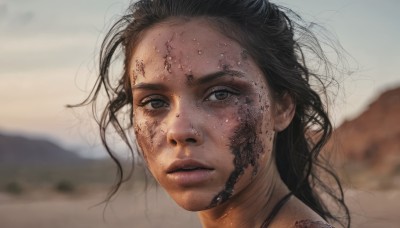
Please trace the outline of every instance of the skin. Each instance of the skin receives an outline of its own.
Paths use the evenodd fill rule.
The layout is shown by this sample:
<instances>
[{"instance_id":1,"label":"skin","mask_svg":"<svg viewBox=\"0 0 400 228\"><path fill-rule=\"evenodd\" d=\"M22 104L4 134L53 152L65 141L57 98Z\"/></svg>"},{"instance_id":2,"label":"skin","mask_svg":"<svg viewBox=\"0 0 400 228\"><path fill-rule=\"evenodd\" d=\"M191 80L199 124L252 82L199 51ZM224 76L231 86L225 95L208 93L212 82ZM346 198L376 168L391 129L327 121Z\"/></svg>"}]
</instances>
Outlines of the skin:
<instances>
[{"instance_id":1,"label":"skin","mask_svg":"<svg viewBox=\"0 0 400 228\"><path fill-rule=\"evenodd\" d=\"M185 20L175 19L158 24L144 32L132 55L129 68L133 97L134 127L137 140L150 171L160 184L179 205L187 210L198 211L203 227L259 227L275 205L288 191L280 178L272 156L275 135L289 125L294 113L294 103L287 94L277 102L272 99L272 92L263 74L249 54L236 42L226 37L205 19L195 19ZM206 180L198 184L179 184L167 171L172 162L183 159L193 159L210 167ZM299 219L322 219L293 196L277 216L270 227L288 227Z\"/></svg>"}]
</instances>

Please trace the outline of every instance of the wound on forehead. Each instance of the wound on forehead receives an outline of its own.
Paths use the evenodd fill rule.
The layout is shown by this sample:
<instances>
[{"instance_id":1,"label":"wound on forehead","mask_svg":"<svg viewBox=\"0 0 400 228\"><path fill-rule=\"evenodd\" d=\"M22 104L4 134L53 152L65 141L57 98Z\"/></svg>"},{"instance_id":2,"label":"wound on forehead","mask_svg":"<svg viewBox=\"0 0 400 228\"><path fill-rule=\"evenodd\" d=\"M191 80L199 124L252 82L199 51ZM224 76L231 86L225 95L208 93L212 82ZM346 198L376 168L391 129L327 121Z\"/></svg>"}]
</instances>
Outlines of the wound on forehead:
<instances>
[{"instance_id":1,"label":"wound on forehead","mask_svg":"<svg viewBox=\"0 0 400 228\"><path fill-rule=\"evenodd\" d=\"M173 34L171 38L165 42L166 52L166 53L164 57L164 69L167 70L168 73L172 73L171 66L172 57L171 53L173 49L172 42L175 36L175 34Z\"/></svg>"},{"instance_id":2,"label":"wound on forehead","mask_svg":"<svg viewBox=\"0 0 400 228\"><path fill-rule=\"evenodd\" d=\"M136 60L135 63L135 70L136 72L144 77L145 77L145 66L143 62L143 60Z\"/></svg>"}]
</instances>

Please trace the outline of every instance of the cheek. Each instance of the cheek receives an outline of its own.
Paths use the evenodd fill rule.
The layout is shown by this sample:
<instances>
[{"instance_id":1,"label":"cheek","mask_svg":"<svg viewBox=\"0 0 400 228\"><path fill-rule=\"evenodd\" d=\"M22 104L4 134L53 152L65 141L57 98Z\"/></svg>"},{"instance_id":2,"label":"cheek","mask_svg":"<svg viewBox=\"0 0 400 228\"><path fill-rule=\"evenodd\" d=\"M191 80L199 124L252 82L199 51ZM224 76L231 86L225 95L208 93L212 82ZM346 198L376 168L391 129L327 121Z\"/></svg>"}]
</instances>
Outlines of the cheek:
<instances>
[{"instance_id":1,"label":"cheek","mask_svg":"<svg viewBox=\"0 0 400 228\"><path fill-rule=\"evenodd\" d=\"M225 184L224 189L215 196L211 202L210 207L213 207L224 202L230 198L234 192L241 191L248 183L258 173L260 164L260 158L265 152L264 144L262 140L263 136L262 131L262 124L259 123L264 120L264 112L260 110L260 104L253 98L246 97L242 102L241 100L236 113L237 120L230 132L230 136L228 141L229 149L233 158L233 167Z\"/></svg>"},{"instance_id":2,"label":"cheek","mask_svg":"<svg viewBox=\"0 0 400 228\"><path fill-rule=\"evenodd\" d=\"M159 145L159 141L161 137L162 132L165 132L160 129L160 123L156 120L151 120L143 116L135 114L135 119L140 121L135 121L134 128L135 133L137 142L141 150L143 157L148 165L154 158L155 153L156 149L156 146Z\"/></svg>"},{"instance_id":3,"label":"cheek","mask_svg":"<svg viewBox=\"0 0 400 228\"><path fill-rule=\"evenodd\" d=\"M240 108L238 114L242 120L240 122L235 132L236 141L232 141L232 148L236 148L239 147L244 149L239 153L244 155L247 159L246 165L254 166L254 172L257 172L258 167L257 167L260 156L270 155L265 152L271 152L273 137L274 133L273 128L274 122L272 114L270 95L266 89L267 88L264 82L260 80L253 83L255 84L257 95L245 98L245 102Z\"/></svg>"},{"instance_id":4,"label":"cheek","mask_svg":"<svg viewBox=\"0 0 400 228\"><path fill-rule=\"evenodd\" d=\"M245 105L240 109L242 110L238 115L240 116L241 120L235 130L234 134L231 138L231 150L235 157L235 169L241 173L238 175L242 175L245 169L252 165L253 168L253 175L257 174L259 164L258 160L260 156L264 151L263 144L261 141L259 125L261 118L262 120L260 113L254 108L250 107L250 105Z\"/></svg>"},{"instance_id":5,"label":"cheek","mask_svg":"<svg viewBox=\"0 0 400 228\"><path fill-rule=\"evenodd\" d=\"M271 115L270 102L266 93L264 95L259 99L251 100L247 100L246 104L242 106L238 115L241 120L235 129L234 134L231 138L230 146L231 150L235 157L234 164L237 175L244 175L253 179L267 164L271 156L273 145L273 138L274 134L273 129L273 119ZM243 178L247 180L249 178Z\"/></svg>"},{"instance_id":6,"label":"cheek","mask_svg":"<svg viewBox=\"0 0 400 228\"><path fill-rule=\"evenodd\" d=\"M267 100L262 102L261 111L261 116L262 116L260 121L261 123L259 128L259 132L260 138L264 146L267 155L270 155L272 152L274 137L275 132L274 131L274 120L272 114L272 108L270 104L270 101Z\"/></svg>"},{"instance_id":7,"label":"cheek","mask_svg":"<svg viewBox=\"0 0 400 228\"><path fill-rule=\"evenodd\" d=\"M257 127L255 129L257 137L259 141L263 146L264 152L262 156L269 155L266 157L270 157L273 148L274 134L275 134L274 129L274 121L273 112L272 101L269 88L266 84L268 84L262 80L262 76L260 74L260 80L254 83L258 91L256 99L254 101L252 115L253 119L255 119L257 123Z\"/></svg>"}]
</instances>

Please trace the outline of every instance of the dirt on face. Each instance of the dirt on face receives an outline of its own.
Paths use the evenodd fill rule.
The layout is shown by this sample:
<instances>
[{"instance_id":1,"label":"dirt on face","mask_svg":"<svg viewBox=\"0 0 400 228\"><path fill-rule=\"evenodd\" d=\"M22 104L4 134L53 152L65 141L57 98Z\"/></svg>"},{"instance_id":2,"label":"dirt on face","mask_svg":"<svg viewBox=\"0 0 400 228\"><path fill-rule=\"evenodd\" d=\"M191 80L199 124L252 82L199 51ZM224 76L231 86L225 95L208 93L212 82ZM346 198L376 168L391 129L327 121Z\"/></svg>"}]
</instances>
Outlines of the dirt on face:
<instances>
[{"instance_id":1,"label":"dirt on face","mask_svg":"<svg viewBox=\"0 0 400 228\"><path fill-rule=\"evenodd\" d=\"M238 114L240 118L239 124L234 131L234 135L230 139L230 149L234 157L234 169L227 181L223 190L216 195L211 201L210 208L214 207L228 200L232 195L236 184L240 176L244 174L244 170L250 166L253 166L253 177L257 174L259 165L258 161L260 156L264 150L262 141L259 137L258 130L259 117L255 116L258 111L249 109L252 100L246 96L245 100L245 104L239 107Z\"/></svg>"},{"instance_id":2,"label":"dirt on face","mask_svg":"<svg viewBox=\"0 0 400 228\"><path fill-rule=\"evenodd\" d=\"M146 121L143 125L143 126L134 124L134 131L137 138L137 141L142 152L143 160L147 163L148 160L147 155L148 157L148 152L153 153L154 153L154 138L156 134L156 130L158 126L158 121ZM147 151L144 154L143 151Z\"/></svg>"},{"instance_id":3,"label":"dirt on face","mask_svg":"<svg viewBox=\"0 0 400 228\"><path fill-rule=\"evenodd\" d=\"M172 67L172 57L171 53L173 49L172 43L174 38L174 36L172 36L170 40L166 41L165 45L166 51L167 52L165 56L164 57L164 68L168 73L172 73L171 67Z\"/></svg>"},{"instance_id":4,"label":"dirt on face","mask_svg":"<svg viewBox=\"0 0 400 228\"><path fill-rule=\"evenodd\" d=\"M135 63L136 69L135 67L137 74L138 72L141 76L145 77L145 66L143 62L143 60L136 60Z\"/></svg>"},{"instance_id":5,"label":"dirt on face","mask_svg":"<svg viewBox=\"0 0 400 228\"><path fill-rule=\"evenodd\" d=\"M263 168L264 152L269 151L268 132L273 132L271 125L267 126L270 116L266 104L270 102L266 86L263 75L245 49L212 29L200 21L198 26L202 29L202 33L185 24L174 27L156 27L149 31L146 38L136 50L132 60L143 59L146 68L145 77L137 77L137 85L155 85L154 87L132 86L136 124L135 132L140 147L147 157L151 172L182 207L192 210L201 210L221 204L248 186L258 175ZM202 161L217 170L201 188L191 189L181 187L164 173L167 166L184 156ZM199 145L178 145L168 137L172 129L192 133L188 136L195 138L195 134L206 135ZM148 101L165 103L167 108L153 107ZM199 199L192 197L198 191L202 192ZM140 61L136 66L140 74L141 65ZM183 36L181 31L189 31Z\"/></svg>"}]
</instances>

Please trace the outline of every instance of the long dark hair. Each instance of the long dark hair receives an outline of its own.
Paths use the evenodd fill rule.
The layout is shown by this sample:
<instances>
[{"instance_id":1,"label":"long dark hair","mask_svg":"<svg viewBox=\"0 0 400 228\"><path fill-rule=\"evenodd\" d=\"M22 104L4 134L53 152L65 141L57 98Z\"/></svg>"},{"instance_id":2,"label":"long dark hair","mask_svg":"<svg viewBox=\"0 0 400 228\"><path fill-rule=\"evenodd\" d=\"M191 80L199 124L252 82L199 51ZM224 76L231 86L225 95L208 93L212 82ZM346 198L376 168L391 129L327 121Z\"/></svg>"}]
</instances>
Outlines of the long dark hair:
<instances>
[{"instance_id":1,"label":"long dark hair","mask_svg":"<svg viewBox=\"0 0 400 228\"><path fill-rule=\"evenodd\" d=\"M200 17L206 18L226 35L240 44L256 62L264 74L277 99L286 94L292 96L296 106L294 118L288 128L277 134L275 149L276 164L282 179L293 194L325 219L338 221L343 227L350 227L350 218L349 211L344 201L344 194L338 177L318 155L332 133L332 127L325 105L320 96L326 96L330 73L330 63L326 57L320 43L312 31L311 25L304 22L299 16L289 9L275 5L266 0L142 0L130 5L126 14L114 24L107 34L101 46L99 76L90 95L80 105L92 104L95 117L100 93L104 90L108 99L105 107L98 120L102 142L117 166L117 181L109 196L110 198L128 178L131 173L125 174L121 163L110 146L106 131L113 127L128 146L134 157L136 144L129 139L133 120L132 99L128 70L133 51L144 31L169 18ZM123 72L115 82L110 73L110 67L120 51L123 51ZM344 212L344 217L340 217L330 210L319 196L325 192ZM322 171L334 181L336 188L321 178ZM120 121L128 112L130 117L128 122ZM313 72L307 64L317 65L317 69ZM318 94L314 88L320 89Z\"/></svg>"}]
</instances>

